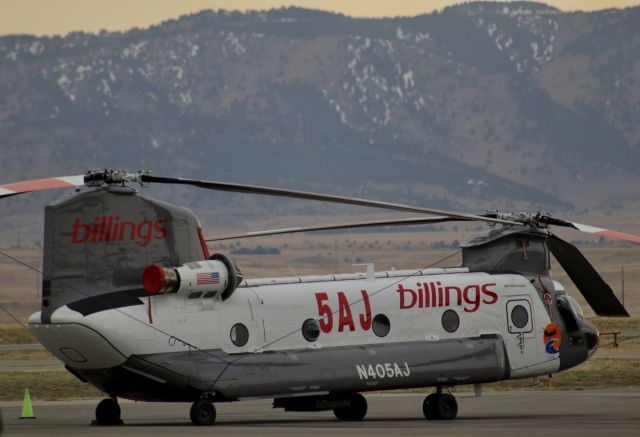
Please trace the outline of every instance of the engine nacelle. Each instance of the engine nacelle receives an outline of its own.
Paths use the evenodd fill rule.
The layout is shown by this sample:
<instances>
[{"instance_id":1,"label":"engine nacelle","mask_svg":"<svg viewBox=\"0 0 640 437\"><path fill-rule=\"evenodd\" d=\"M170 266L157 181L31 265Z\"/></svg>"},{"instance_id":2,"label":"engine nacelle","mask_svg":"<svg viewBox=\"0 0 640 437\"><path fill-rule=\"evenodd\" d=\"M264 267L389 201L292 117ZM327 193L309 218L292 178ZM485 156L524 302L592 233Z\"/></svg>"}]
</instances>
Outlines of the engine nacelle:
<instances>
[{"instance_id":1,"label":"engine nacelle","mask_svg":"<svg viewBox=\"0 0 640 437\"><path fill-rule=\"evenodd\" d=\"M154 295L170 293L189 294L196 292L220 294L225 301L230 296L243 279L243 275L231 260L222 254L214 254L209 260L193 262L177 267L167 267L156 264L149 265L143 272L142 281L143 286L150 295Z\"/></svg>"}]
</instances>

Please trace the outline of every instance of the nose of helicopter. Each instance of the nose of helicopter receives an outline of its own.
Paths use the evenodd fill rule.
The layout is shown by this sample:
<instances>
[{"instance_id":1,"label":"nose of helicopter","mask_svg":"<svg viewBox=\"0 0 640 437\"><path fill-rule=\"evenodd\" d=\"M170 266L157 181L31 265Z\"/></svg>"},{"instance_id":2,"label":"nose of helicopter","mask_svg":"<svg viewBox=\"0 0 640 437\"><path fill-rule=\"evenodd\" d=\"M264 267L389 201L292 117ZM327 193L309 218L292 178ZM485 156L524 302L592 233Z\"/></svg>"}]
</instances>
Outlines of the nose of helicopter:
<instances>
[{"instance_id":1,"label":"nose of helicopter","mask_svg":"<svg viewBox=\"0 0 640 437\"><path fill-rule=\"evenodd\" d=\"M599 345L599 332L596 326L590 322L584 319L579 320L585 337L586 343L588 350L588 358L590 358L596 351Z\"/></svg>"}]
</instances>

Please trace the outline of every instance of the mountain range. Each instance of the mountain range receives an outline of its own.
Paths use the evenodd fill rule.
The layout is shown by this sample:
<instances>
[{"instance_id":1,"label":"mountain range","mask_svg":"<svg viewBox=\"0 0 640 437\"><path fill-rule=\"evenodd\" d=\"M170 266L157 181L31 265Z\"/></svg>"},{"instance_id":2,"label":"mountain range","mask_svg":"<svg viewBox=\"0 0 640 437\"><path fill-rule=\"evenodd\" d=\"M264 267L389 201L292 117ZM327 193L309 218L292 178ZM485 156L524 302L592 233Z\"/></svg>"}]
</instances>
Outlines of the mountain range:
<instances>
[{"instance_id":1,"label":"mountain range","mask_svg":"<svg viewBox=\"0 0 640 437\"><path fill-rule=\"evenodd\" d=\"M0 141L2 182L81 173L90 168L150 169L155 174L277 186L476 212L495 207L574 211L621 209L639 205L640 167L640 7L589 12L564 12L540 3L521 2L497 3L478 2L459 5L426 15L380 19L361 19L307 9L289 8L252 12L206 11L127 32L72 33L62 37L7 36L0 38ZM282 207L279 202L207 194L205 206L200 190L164 189L154 191L160 196L196 209L229 208L249 214ZM52 197L46 194L7 200L12 215L42 205Z\"/></svg>"}]
</instances>

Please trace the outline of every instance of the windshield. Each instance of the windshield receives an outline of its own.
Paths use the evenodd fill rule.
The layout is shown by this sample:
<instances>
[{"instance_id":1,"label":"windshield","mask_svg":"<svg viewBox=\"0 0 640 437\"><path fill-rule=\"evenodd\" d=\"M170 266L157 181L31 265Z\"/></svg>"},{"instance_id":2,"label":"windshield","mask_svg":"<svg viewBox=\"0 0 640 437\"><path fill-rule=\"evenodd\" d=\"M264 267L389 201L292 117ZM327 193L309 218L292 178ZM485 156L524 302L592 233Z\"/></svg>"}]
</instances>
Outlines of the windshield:
<instances>
[{"instance_id":1,"label":"windshield","mask_svg":"<svg viewBox=\"0 0 640 437\"><path fill-rule=\"evenodd\" d=\"M577 315L581 318L584 318L584 312L582 307L578 302L576 299L571 296L567 295L568 301L574 312Z\"/></svg>"}]
</instances>

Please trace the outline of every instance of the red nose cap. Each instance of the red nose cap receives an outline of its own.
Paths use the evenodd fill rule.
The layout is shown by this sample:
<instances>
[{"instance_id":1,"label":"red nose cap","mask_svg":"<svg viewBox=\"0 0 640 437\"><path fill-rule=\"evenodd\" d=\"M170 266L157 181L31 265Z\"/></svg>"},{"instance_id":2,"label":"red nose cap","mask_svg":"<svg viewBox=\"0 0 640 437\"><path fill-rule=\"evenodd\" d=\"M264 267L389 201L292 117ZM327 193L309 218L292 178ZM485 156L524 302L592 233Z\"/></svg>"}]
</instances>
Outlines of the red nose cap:
<instances>
[{"instance_id":1,"label":"red nose cap","mask_svg":"<svg viewBox=\"0 0 640 437\"><path fill-rule=\"evenodd\" d=\"M157 264L153 264L144 269L142 277L142 282L143 286L147 292L151 295L157 294L165 285L165 272L163 267Z\"/></svg>"}]
</instances>

